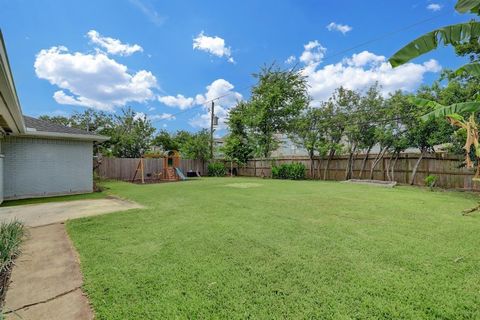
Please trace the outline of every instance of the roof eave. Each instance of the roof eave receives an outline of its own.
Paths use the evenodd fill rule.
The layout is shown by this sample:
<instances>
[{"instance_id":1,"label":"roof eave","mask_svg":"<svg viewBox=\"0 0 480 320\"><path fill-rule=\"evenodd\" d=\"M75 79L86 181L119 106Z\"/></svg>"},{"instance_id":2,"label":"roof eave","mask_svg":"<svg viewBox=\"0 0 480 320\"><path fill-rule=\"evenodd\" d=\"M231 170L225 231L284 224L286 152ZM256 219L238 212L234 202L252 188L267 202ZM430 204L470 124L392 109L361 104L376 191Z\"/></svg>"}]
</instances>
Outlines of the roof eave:
<instances>
[{"instance_id":1,"label":"roof eave","mask_svg":"<svg viewBox=\"0 0 480 320\"><path fill-rule=\"evenodd\" d=\"M21 108L17 94L9 61L3 36L0 29L0 96L0 109L6 109L4 110L0 110L0 112L7 123L10 130L14 133L24 133L26 130Z\"/></svg>"},{"instance_id":2,"label":"roof eave","mask_svg":"<svg viewBox=\"0 0 480 320\"><path fill-rule=\"evenodd\" d=\"M73 134L67 133L50 132L42 131L28 131L24 133L17 136L26 137L43 138L56 139L60 139L75 140L84 141L103 142L109 140L110 138L106 136L100 135Z\"/></svg>"}]
</instances>

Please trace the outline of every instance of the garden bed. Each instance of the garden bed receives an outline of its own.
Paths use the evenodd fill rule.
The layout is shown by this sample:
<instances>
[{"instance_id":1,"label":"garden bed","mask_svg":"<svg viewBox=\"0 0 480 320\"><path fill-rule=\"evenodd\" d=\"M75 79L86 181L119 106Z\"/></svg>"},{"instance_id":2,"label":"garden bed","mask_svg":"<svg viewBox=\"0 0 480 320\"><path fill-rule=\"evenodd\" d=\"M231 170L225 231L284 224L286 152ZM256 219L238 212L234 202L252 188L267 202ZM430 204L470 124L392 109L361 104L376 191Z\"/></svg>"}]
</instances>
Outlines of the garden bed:
<instances>
[{"instance_id":1,"label":"garden bed","mask_svg":"<svg viewBox=\"0 0 480 320\"><path fill-rule=\"evenodd\" d=\"M11 274L12 269L14 265L14 260L20 252L20 245L25 233L24 225L18 221L14 221L9 223L2 223L0 226L0 310L2 309Z\"/></svg>"}]
</instances>

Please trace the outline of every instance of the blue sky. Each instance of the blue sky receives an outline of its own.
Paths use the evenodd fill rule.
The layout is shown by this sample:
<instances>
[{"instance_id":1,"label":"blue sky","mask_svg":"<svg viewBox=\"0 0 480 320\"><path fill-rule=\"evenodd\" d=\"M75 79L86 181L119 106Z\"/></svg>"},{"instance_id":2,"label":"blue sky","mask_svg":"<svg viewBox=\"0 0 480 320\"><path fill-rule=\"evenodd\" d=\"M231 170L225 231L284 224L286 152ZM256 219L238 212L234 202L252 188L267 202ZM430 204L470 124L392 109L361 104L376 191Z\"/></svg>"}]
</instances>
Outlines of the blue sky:
<instances>
[{"instance_id":1,"label":"blue sky","mask_svg":"<svg viewBox=\"0 0 480 320\"><path fill-rule=\"evenodd\" d=\"M87 1L0 1L0 26L4 35L23 111L28 115L65 115L88 106L114 112L127 105L151 118L156 128L196 130L208 124L208 110L202 103L219 95L231 93L218 102L218 114L223 120L235 101L249 95L248 86L255 82L251 75L263 65L275 61L284 68L296 64L303 68L311 87L311 95L315 101L326 100L333 89L340 85L360 90L376 81L383 85L385 94L395 89L411 90L438 77L440 68L453 68L464 62L454 56L452 48L442 49L420 58L403 69L390 70L384 60L410 40L436 27L464 21L471 17L454 13L452 0L431 1L423 0L394 2L390 1L312 1L167 1L145 0ZM337 53L431 17L431 20L342 54Z\"/></svg>"}]
</instances>

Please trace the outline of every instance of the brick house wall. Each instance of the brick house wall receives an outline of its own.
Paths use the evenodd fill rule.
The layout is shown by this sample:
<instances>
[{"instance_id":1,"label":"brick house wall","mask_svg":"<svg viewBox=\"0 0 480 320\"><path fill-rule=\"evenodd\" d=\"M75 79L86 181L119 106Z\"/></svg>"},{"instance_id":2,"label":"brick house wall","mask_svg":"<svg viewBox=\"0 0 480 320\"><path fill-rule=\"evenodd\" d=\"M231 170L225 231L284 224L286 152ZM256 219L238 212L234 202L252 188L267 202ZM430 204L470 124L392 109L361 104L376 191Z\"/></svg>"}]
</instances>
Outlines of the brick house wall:
<instances>
[{"instance_id":1,"label":"brick house wall","mask_svg":"<svg viewBox=\"0 0 480 320\"><path fill-rule=\"evenodd\" d=\"M19 137L7 137L2 140L3 166L3 195L5 200L14 199L92 192L93 185L92 164L93 143L89 141Z\"/></svg>"}]
</instances>

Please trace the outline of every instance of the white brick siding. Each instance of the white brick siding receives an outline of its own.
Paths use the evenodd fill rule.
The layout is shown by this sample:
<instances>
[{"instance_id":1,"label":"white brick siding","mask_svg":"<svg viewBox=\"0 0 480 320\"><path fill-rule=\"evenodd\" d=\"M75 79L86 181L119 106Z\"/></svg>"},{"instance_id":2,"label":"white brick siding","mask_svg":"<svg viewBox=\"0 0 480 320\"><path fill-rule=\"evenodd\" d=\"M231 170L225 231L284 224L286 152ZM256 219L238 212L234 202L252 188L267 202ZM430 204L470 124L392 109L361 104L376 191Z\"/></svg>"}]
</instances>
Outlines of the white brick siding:
<instances>
[{"instance_id":1,"label":"white brick siding","mask_svg":"<svg viewBox=\"0 0 480 320\"><path fill-rule=\"evenodd\" d=\"M92 141L81 141L16 137L5 137L2 144L4 159L3 181L4 189L4 199L13 199L67 194L92 192L93 181L92 170Z\"/></svg>"}]
</instances>

